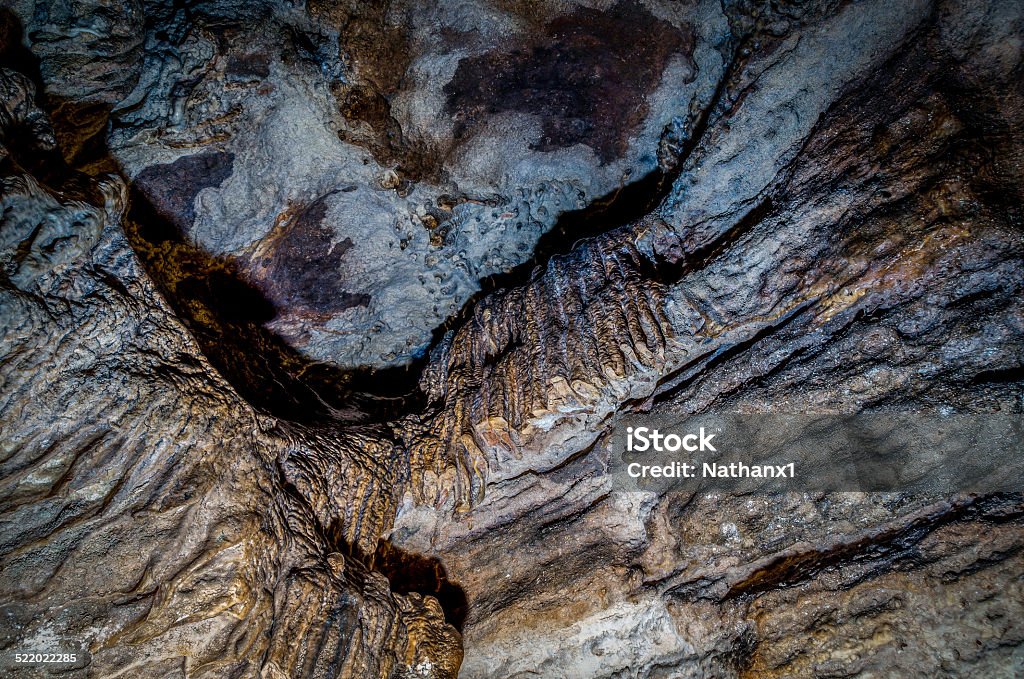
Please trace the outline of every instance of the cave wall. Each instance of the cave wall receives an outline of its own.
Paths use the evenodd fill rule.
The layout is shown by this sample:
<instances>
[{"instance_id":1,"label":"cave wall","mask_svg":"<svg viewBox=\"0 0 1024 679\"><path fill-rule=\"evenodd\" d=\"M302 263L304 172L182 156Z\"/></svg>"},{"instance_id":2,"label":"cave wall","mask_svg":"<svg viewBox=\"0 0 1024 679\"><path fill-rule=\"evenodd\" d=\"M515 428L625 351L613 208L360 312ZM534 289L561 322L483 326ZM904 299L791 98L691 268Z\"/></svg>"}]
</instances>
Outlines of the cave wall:
<instances>
[{"instance_id":1,"label":"cave wall","mask_svg":"<svg viewBox=\"0 0 1024 679\"><path fill-rule=\"evenodd\" d=\"M295 677L505 677L1018 676L1024 669L1022 602L1024 507L1021 494L622 492L606 476L608 432L625 417L666 413L1022 413L1024 356L1022 162L1024 11L1014 2L497 2L441 3L21 2L3 8L0 86L0 320L4 329L0 358L0 651L12 676L49 676L46 669L11 662L15 650L75 650L66 676Z\"/></svg>"}]
</instances>

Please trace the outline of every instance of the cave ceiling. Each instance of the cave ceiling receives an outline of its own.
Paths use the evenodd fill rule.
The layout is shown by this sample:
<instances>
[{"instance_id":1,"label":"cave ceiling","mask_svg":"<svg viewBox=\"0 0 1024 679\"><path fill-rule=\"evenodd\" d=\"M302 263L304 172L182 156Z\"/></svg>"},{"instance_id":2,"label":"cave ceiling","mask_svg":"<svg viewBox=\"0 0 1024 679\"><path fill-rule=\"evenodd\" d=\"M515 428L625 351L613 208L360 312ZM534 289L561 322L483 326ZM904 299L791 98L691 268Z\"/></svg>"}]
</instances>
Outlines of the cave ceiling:
<instances>
[{"instance_id":1,"label":"cave ceiling","mask_svg":"<svg viewBox=\"0 0 1024 679\"><path fill-rule=\"evenodd\" d=\"M3 0L0 27L0 676L409 679L942 676L1024 677L1024 488L1019 477L990 493L974 489L625 491L608 473L611 441L630 419L704 415L995 416L1020 424L1024 399L1024 6L1014 0L577 0L303 1ZM1024 455L1018 435L1006 455Z\"/></svg>"}]
</instances>

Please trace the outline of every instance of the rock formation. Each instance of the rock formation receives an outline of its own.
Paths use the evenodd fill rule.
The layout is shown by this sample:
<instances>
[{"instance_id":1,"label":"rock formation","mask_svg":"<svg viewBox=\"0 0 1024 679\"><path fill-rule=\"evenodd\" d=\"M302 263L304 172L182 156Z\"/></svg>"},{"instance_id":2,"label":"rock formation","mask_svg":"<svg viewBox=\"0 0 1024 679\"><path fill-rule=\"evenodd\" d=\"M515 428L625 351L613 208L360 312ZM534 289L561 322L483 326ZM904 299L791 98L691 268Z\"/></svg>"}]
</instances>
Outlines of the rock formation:
<instances>
[{"instance_id":1,"label":"rock formation","mask_svg":"<svg viewBox=\"0 0 1024 679\"><path fill-rule=\"evenodd\" d=\"M4 675L95 677L505 677L1020 676L1024 671L1024 502L1022 493L792 492L624 492L605 474L609 433L623 417L677 413L1023 413L1024 397L1024 7L1011 0L814 1L694 0L393 2L32 2L15 0L0 15L0 652ZM15 653L74 654L74 661L19 663Z\"/></svg>"}]
</instances>

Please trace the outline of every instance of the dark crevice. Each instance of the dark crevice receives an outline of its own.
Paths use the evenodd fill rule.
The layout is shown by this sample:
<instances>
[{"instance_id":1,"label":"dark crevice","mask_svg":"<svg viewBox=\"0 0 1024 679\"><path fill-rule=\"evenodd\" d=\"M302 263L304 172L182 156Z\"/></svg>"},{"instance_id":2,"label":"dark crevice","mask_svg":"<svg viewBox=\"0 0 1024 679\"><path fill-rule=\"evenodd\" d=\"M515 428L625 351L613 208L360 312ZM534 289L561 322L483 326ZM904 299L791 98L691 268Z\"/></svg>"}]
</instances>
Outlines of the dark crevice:
<instances>
[{"instance_id":1,"label":"dark crevice","mask_svg":"<svg viewBox=\"0 0 1024 679\"><path fill-rule=\"evenodd\" d=\"M740 219L724 232L710 241L692 249L684 243L681 261L671 260L660 260L651 263L651 269L646 272L650 279L665 285L675 285L687 275L705 268L773 214L775 206L771 197L765 197Z\"/></svg>"},{"instance_id":2,"label":"dark crevice","mask_svg":"<svg viewBox=\"0 0 1024 679\"><path fill-rule=\"evenodd\" d=\"M6 68L20 73L29 79L35 85L37 95L43 91L44 84L42 78L39 60L29 49L24 46L24 30L19 19L10 8L0 8L0 68Z\"/></svg>"},{"instance_id":3,"label":"dark crevice","mask_svg":"<svg viewBox=\"0 0 1024 679\"><path fill-rule=\"evenodd\" d=\"M678 169L668 173L659 167L634 182L623 185L584 208L564 213L550 230L546 232L539 238L529 262L523 266L529 268L542 267L555 256L566 254L580 241L595 237L619 227L640 221L664 200L674 180L678 174Z\"/></svg>"},{"instance_id":4,"label":"dark crevice","mask_svg":"<svg viewBox=\"0 0 1024 679\"><path fill-rule=\"evenodd\" d=\"M264 325L276 316L274 304L257 288L244 280L234 259L214 256L193 245L150 202L136 186L132 186L125 232L150 274L179 317L186 322L208 359L248 402L269 414L296 422L383 422L420 407L422 396L415 388L418 375L414 368L371 369L347 371L305 358Z\"/></svg>"},{"instance_id":5,"label":"dark crevice","mask_svg":"<svg viewBox=\"0 0 1024 679\"><path fill-rule=\"evenodd\" d=\"M971 383L975 385L990 384L1012 384L1024 382L1024 366L1019 366L1000 369L984 370L975 375Z\"/></svg>"},{"instance_id":6,"label":"dark crevice","mask_svg":"<svg viewBox=\"0 0 1024 679\"><path fill-rule=\"evenodd\" d=\"M465 592L462 587L448 579L446 570L439 559L417 554L400 549L389 541L381 539L370 565L377 571L385 575L389 581L391 591L397 594L417 593L426 596L432 596L439 602L444 613L445 620L461 633L469 610Z\"/></svg>"}]
</instances>

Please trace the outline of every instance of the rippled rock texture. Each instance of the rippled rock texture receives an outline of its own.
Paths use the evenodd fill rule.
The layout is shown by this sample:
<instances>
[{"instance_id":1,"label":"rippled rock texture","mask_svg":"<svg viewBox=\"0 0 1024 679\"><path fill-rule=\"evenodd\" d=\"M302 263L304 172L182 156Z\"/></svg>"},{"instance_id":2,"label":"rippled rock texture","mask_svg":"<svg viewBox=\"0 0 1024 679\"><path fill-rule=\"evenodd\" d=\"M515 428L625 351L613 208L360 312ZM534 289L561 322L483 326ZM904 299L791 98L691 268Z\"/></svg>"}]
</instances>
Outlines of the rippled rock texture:
<instances>
[{"instance_id":1,"label":"rippled rock texture","mask_svg":"<svg viewBox=\"0 0 1024 679\"><path fill-rule=\"evenodd\" d=\"M503 2L54 2L15 0L0 11L0 653L11 676L152 677L506 677L1021 676L1024 672L1024 498L1020 494L928 496L901 493L665 494L621 492L602 474L610 426L633 413L901 411L1022 414L1024 404L1024 8L1012 0ZM76 661L48 669L12 663L13 652L76 651Z\"/></svg>"}]
</instances>

